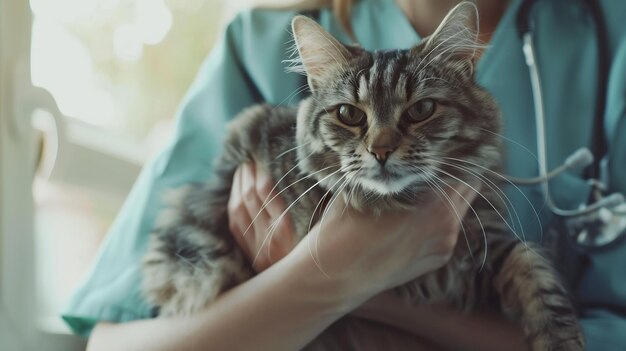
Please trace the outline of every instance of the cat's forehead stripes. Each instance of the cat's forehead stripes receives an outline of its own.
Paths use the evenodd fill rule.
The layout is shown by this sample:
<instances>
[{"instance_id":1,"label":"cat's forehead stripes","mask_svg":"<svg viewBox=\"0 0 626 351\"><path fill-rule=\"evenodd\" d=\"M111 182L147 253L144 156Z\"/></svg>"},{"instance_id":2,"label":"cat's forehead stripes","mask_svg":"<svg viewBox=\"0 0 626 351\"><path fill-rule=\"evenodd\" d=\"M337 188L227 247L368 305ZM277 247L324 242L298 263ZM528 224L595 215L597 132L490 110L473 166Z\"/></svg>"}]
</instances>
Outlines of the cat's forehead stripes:
<instances>
[{"instance_id":1,"label":"cat's forehead stripes","mask_svg":"<svg viewBox=\"0 0 626 351\"><path fill-rule=\"evenodd\" d=\"M364 102L370 105L371 109L374 113L374 117L380 122L384 124L392 121L394 107L407 99L407 92L411 91L405 87L408 79L406 68L409 53L405 50L391 50L389 51L378 51L370 54L369 66L364 67L358 71L356 82L357 82L355 98L357 102Z\"/></svg>"}]
</instances>

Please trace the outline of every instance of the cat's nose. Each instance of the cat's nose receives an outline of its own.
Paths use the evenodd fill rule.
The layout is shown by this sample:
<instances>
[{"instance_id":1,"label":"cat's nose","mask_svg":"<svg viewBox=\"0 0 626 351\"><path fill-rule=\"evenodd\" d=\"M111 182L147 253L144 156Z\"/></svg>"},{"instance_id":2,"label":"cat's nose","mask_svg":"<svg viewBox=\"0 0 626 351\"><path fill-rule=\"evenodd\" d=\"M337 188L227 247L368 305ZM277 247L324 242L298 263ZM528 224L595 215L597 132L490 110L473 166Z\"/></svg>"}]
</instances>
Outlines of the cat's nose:
<instances>
[{"instance_id":1,"label":"cat's nose","mask_svg":"<svg viewBox=\"0 0 626 351\"><path fill-rule=\"evenodd\" d=\"M374 126L368 138L366 144L368 146L367 150L374 156L381 166L384 166L389 157L398 147L400 145L401 135L399 131L393 128L387 127L378 127Z\"/></svg>"},{"instance_id":2,"label":"cat's nose","mask_svg":"<svg viewBox=\"0 0 626 351\"><path fill-rule=\"evenodd\" d=\"M384 146L371 146L368 151L372 154L381 165L384 166L384 165L391 154L395 151L396 147L387 145L382 145Z\"/></svg>"}]
</instances>

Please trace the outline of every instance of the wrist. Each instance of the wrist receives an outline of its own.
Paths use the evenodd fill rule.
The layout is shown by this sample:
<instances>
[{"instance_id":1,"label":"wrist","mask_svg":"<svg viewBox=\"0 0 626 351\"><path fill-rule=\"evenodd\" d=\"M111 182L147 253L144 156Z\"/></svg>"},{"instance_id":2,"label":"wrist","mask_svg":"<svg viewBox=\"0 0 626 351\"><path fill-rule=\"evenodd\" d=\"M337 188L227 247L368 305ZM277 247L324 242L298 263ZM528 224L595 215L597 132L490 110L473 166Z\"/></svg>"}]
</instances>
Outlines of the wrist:
<instances>
[{"instance_id":1,"label":"wrist","mask_svg":"<svg viewBox=\"0 0 626 351\"><path fill-rule=\"evenodd\" d=\"M324 260L320 261L314 259L306 243L301 243L278 264L284 264L288 282L294 289L309 301L312 305L316 305L320 312L324 311L328 314L341 317L349 313L373 296L375 292L370 292L344 271L331 270L329 266L324 264Z\"/></svg>"}]
</instances>

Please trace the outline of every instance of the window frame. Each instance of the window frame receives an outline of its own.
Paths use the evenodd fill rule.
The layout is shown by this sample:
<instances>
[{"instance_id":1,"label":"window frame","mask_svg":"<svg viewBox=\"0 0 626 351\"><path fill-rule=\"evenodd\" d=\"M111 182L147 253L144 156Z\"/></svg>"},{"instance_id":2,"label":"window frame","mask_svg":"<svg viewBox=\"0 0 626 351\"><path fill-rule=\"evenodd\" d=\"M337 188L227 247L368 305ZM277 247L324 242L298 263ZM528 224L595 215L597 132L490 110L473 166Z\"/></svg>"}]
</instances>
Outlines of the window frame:
<instances>
[{"instance_id":1,"label":"window frame","mask_svg":"<svg viewBox=\"0 0 626 351\"><path fill-rule=\"evenodd\" d=\"M30 82L30 52L32 16L28 1L10 0L0 2L0 350L40 350L61 351L84 350L86 341L65 332L46 330L38 321L35 287L35 255L32 184L36 159L35 134L31 126L31 114L37 108L42 107L59 116L53 99L41 89L34 88Z\"/></svg>"}]
</instances>

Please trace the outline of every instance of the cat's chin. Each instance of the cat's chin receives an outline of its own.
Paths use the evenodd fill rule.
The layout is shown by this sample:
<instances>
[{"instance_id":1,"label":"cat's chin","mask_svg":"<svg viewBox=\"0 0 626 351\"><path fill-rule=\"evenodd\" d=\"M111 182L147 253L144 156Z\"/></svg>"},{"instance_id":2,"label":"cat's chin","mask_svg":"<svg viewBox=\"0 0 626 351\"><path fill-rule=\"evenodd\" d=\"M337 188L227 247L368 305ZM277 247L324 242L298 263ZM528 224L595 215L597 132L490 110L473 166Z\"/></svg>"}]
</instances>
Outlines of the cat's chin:
<instances>
[{"instance_id":1,"label":"cat's chin","mask_svg":"<svg viewBox=\"0 0 626 351\"><path fill-rule=\"evenodd\" d=\"M383 177L378 177L374 178L364 177L358 180L363 188L381 195L391 195L400 193L408 188L413 184L424 181L424 176L414 174L410 174L405 176Z\"/></svg>"}]
</instances>

